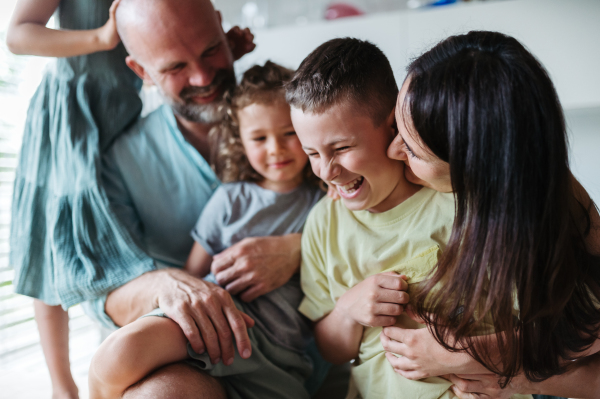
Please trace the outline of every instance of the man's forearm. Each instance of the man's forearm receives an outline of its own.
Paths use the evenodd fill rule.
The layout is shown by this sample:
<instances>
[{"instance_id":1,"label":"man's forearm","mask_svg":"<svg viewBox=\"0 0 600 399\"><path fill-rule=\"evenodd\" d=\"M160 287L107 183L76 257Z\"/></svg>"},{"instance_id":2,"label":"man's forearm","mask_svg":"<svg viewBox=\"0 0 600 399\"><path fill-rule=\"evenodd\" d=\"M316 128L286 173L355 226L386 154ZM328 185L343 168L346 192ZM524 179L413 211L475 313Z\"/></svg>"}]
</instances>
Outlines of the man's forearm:
<instances>
[{"instance_id":1,"label":"man's forearm","mask_svg":"<svg viewBox=\"0 0 600 399\"><path fill-rule=\"evenodd\" d=\"M115 324L121 327L128 324L157 307L157 299L156 295L159 283L165 276L167 269L150 271L142 275L109 293L106 300L105 309L106 314L112 319Z\"/></svg>"}]
</instances>

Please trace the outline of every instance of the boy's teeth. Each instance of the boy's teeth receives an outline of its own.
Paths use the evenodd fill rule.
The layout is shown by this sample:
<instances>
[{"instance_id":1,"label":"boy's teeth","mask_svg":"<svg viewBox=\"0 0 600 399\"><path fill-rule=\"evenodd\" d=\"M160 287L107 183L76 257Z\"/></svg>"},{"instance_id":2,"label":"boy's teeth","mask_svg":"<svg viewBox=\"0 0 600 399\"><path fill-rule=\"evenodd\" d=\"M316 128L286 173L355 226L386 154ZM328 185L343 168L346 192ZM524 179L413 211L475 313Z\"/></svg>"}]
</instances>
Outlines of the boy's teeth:
<instances>
[{"instance_id":1,"label":"boy's teeth","mask_svg":"<svg viewBox=\"0 0 600 399\"><path fill-rule=\"evenodd\" d=\"M356 191L356 187L360 185L362 183L363 177L360 177L345 185L339 187L344 191L344 192L350 194Z\"/></svg>"}]
</instances>

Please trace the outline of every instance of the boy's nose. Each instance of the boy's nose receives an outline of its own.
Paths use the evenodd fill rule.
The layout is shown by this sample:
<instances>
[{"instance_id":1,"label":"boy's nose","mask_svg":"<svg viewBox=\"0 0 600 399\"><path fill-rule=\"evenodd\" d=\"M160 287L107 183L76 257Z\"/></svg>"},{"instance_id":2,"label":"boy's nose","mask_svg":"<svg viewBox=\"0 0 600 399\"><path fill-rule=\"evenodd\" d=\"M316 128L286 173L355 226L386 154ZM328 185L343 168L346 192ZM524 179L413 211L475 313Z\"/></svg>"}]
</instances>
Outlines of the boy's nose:
<instances>
[{"instance_id":1,"label":"boy's nose","mask_svg":"<svg viewBox=\"0 0 600 399\"><path fill-rule=\"evenodd\" d=\"M339 166L334 160L333 158L327 160L323 160L324 162L320 169L321 174L320 178L326 181L330 182L338 176L341 168Z\"/></svg>"}]
</instances>

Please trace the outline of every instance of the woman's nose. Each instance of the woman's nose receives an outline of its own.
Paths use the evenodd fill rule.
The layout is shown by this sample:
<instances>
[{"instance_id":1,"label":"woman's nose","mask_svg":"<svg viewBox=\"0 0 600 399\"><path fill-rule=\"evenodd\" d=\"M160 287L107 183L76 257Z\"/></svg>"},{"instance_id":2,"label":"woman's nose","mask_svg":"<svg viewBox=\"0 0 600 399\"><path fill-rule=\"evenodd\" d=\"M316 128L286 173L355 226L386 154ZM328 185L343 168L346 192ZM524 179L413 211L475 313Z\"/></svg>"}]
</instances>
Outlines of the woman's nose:
<instances>
[{"instance_id":1,"label":"woman's nose","mask_svg":"<svg viewBox=\"0 0 600 399\"><path fill-rule=\"evenodd\" d=\"M387 156L392 159L399 160L407 160L408 158L406 152L402 149L403 141L400 135L397 135L389 146L387 152Z\"/></svg>"}]
</instances>

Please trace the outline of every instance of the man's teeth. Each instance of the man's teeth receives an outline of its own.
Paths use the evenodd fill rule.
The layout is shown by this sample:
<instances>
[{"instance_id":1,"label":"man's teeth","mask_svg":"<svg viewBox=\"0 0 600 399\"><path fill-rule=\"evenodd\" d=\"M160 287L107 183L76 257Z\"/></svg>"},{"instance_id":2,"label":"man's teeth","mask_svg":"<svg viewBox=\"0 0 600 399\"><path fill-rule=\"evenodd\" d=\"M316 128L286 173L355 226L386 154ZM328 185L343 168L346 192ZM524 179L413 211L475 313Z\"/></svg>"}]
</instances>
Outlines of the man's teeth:
<instances>
[{"instance_id":1,"label":"man's teeth","mask_svg":"<svg viewBox=\"0 0 600 399\"><path fill-rule=\"evenodd\" d=\"M350 194L356 191L358 188L362 183L364 178L360 177L347 184L342 186L337 186L345 193Z\"/></svg>"}]
</instances>

